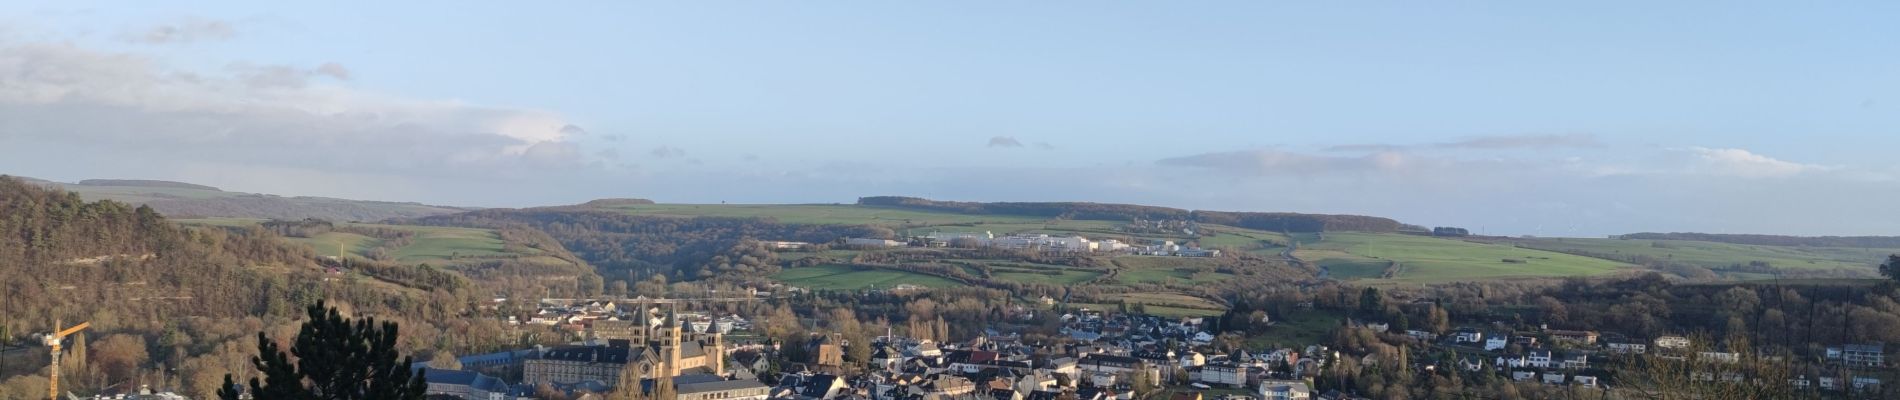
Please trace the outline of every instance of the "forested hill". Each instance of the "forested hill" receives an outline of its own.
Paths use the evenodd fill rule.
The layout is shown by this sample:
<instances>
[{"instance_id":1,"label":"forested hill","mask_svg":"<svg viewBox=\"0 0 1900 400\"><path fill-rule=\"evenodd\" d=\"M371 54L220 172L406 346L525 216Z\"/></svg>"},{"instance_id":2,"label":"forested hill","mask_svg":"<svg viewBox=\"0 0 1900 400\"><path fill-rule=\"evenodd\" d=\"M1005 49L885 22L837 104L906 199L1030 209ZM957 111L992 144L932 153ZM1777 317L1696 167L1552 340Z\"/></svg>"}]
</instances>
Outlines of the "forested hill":
<instances>
[{"instance_id":1,"label":"forested hill","mask_svg":"<svg viewBox=\"0 0 1900 400\"><path fill-rule=\"evenodd\" d=\"M992 214L1087 220L1184 220L1279 232L1314 232L1337 231L1392 232L1399 230L1401 223L1388 218L1352 215L1248 212L1199 211L1153 206L1083 202L999 202L991 203L940 201L910 197L890 196L860 197L858 205L890 207L969 214Z\"/></svg>"},{"instance_id":2,"label":"forested hill","mask_svg":"<svg viewBox=\"0 0 1900 400\"><path fill-rule=\"evenodd\" d=\"M436 345L452 319L488 297L454 273L425 268L359 263L325 266L313 252L259 226L236 227L186 226L171 222L151 208L110 201L85 202L79 195L14 178L0 176L0 288L10 301L0 342L15 343L34 333L48 332L56 318L66 323L93 322L85 333L97 345L90 354L92 360L109 359L128 365L166 365L173 374L152 386L182 389L196 398L211 398L225 373L244 373L257 332L295 326L287 322L302 306L323 299L384 320L402 322L404 351ZM88 367L93 364L75 362L65 366L61 388L85 395L130 380L147 370ZM0 398L19 398L15 389L36 388L44 394L44 372L16 361L0 368ZM106 344L138 343L136 352L118 353ZM88 354L82 339L75 339L74 354ZM467 337L468 323L459 323L455 337Z\"/></svg>"},{"instance_id":3,"label":"forested hill","mask_svg":"<svg viewBox=\"0 0 1900 400\"><path fill-rule=\"evenodd\" d=\"M1900 248L1900 236L1825 236L1815 237L1751 234L1667 233L1650 233L1646 232L1616 236L1622 239L1700 241L1752 245L1863 248Z\"/></svg>"},{"instance_id":4,"label":"forested hill","mask_svg":"<svg viewBox=\"0 0 1900 400\"><path fill-rule=\"evenodd\" d=\"M298 305L361 287L321 287L323 270L310 250L283 242L280 237L261 229L190 228L172 224L149 206L132 206L114 201L85 202L76 193L51 190L13 178L0 178L0 267L0 282L16 302L10 320L25 322L14 329L43 330L56 316L67 321L140 316L122 321L164 321L170 318L145 318L147 313L223 317L269 315L295 310ZM386 296L374 295L368 299L380 302Z\"/></svg>"},{"instance_id":5,"label":"forested hill","mask_svg":"<svg viewBox=\"0 0 1900 400\"><path fill-rule=\"evenodd\" d=\"M180 182L143 180L91 179L74 184L52 182L27 178L21 180L58 190L75 192L88 201L111 200L136 205L147 205L168 217L223 217L298 220L312 218L336 221L377 221L394 218L408 218L461 212L469 209L415 203L354 200L317 197L289 197L261 194L223 191L216 187Z\"/></svg>"}]
</instances>

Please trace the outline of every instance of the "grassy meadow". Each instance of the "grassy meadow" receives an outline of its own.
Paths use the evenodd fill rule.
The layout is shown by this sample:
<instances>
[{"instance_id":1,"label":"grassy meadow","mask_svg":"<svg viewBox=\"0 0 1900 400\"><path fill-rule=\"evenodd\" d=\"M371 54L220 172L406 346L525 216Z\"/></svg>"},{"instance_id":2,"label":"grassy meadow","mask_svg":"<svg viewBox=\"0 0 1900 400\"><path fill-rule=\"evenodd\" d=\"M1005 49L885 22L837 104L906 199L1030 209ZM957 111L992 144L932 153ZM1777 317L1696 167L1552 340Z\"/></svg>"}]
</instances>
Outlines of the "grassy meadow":
<instances>
[{"instance_id":1,"label":"grassy meadow","mask_svg":"<svg viewBox=\"0 0 1900 400\"><path fill-rule=\"evenodd\" d=\"M868 288L890 288L900 284L909 284L935 288L942 288L962 286L960 282L932 275L903 271L880 269L861 270L845 265L828 264L808 267L786 268L771 278L791 285L816 290L852 290Z\"/></svg>"},{"instance_id":2,"label":"grassy meadow","mask_svg":"<svg viewBox=\"0 0 1900 400\"><path fill-rule=\"evenodd\" d=\"M1321 240L1304 242L1295 254L1299 258L1329 268L1338 268L1334 277L1340 279L1381 279L1382 273L1391 262L1399 263L1399 274L1387 280L1394 282L1423 283L1506 278L1603 275L1631 266L1621 262L1497 244L1485 244L1458 240L1410 235L1346 232L1326 233Z\"/></svg>"},{"instance_id":3,"label":"grassy meadow","mask_svg":"<svg viewBox=\"0 0 1900 400\"><path fill-rule=\"evenodd\" d=\"M1712 268L1742 265L1755 261L1763 261L1780 268L1808 269L1812 268L1825 269L1843 268L1854 269L1870 269L1884 260L1887 255L1900 253L1900 249L1880 248L1803 247L1793 246L1769 246L1693 241L1667 240L1628 240L1600 238L1534 238L1530 239L1512 239L1512 241L1526 247L1587 254L1601 254L1613 257L1640 256Z\"/></svg>"}]
</instances>

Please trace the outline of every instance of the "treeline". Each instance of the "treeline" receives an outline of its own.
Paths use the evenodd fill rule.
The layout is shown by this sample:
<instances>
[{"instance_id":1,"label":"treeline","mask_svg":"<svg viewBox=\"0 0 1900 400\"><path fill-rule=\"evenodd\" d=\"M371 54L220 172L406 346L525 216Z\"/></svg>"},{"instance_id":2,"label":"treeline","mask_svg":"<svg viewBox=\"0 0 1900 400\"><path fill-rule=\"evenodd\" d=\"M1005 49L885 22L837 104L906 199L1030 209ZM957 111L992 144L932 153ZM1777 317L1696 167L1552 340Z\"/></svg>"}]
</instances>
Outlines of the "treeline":
<instances>
[{"instance_id":1,"label":"treeline","mask_svg":"<svg viewBox=\"0 0 1900 400\"><path fill-rule=\"evenodd\" d=\"M1837 247L1874 248L1900 248L1900 236L1828 236L1812 237L1754 234L1729 234L1679 233L1637 233L1615 236L1619 239L1700 241L1752 245L1781 246Z\"/></svg>"},{"instance_id":2,"label":"treeline","mask_svg":"<svg viewBox=\"0 0 1900 400\"><path fill-rule=\"evenodd\" d=\"M1083 220L1133 221L1138 220L1181 220L1235 226L1252 229L1287 232L1364 231L1373 232L1395 232L1402 226L1393 219L1366 216L1284 213L1198 211L1152 206L1079 202L1006 202L990 203L939 201L912 197L879 196L859 198L857 205L892 207L970 214L1008 215Z\"/></svg>"},{"instance_id":3,"label":"treeline","mask_svg":"<svg viewBox=\"0 0 1900 400\"><path fill-rule=\"evenodd\" d=\"M890 237L894 234L888 228L845 225L784 224L769 218L689 217L640 216L601 211L577 211L565 209L536 209L506 210L496 209L414 219L414 224L499 229L515 226L531 227L544 232L578 257L592 264L611 280L623 280L638 275L664 274L678 280L702 279L724 274L758 275L776 272L776 255L754 242L767 240L824 243L847 237Z\"/></svg>"}]
</instances>

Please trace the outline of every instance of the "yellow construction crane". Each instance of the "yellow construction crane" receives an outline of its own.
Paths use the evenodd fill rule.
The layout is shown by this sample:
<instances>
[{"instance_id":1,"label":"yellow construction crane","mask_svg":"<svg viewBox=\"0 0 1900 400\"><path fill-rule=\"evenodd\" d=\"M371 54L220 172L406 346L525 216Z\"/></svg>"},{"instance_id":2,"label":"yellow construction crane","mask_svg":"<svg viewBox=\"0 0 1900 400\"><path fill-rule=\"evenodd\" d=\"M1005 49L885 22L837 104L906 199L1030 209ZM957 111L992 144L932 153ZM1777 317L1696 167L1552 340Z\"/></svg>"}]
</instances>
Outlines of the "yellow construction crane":
<instances>
[{"instance_id":1,"label":"yellow construction crane","mask_svg":"<svg viewBox=\"0 0 1900 400\"><path fill-rule=\"evenodd\" d=\"M42 337L43 343L51 348L51 365L49 381L49 400L59 400L58 389L61 353L61 343L64 338L89 327L90 322L84 322L71 327L60 330L61 323L56 320L54 327L56 332Z\"/></svg>"}]
</instances>

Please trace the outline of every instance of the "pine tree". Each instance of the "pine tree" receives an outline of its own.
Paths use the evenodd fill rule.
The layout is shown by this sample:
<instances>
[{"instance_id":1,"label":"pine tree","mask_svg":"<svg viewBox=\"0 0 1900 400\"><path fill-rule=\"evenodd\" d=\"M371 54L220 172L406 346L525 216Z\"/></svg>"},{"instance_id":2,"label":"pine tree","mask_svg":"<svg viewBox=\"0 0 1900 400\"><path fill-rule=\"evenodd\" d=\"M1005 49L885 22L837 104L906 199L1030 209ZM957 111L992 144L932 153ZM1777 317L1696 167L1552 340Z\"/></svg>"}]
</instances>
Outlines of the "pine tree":
<instances>
[{"instance_id":1,"label":"pine tree","mask_svg":"<svg viewBox=\"0 0 1900 400\"><path fill-rule=\"evenodd\" d=\"M326 308L322 301L307 308L307 318L287 353L261 331L258 335L258 355L251 361L264 377L250 379L251 395L258 400L356 400L379 399L422 400L427 387L421 372L411 373L409 356L397 361L396 343L399 328L392 322L376 323L373 318L362 318L352 322L344 317L334 308ZM227 373L225 387L218 392L222 400L237 400L241 392Z\"/></svg>"}]
</instances>

